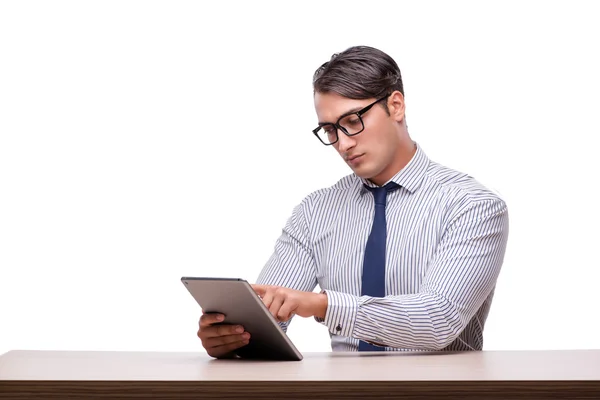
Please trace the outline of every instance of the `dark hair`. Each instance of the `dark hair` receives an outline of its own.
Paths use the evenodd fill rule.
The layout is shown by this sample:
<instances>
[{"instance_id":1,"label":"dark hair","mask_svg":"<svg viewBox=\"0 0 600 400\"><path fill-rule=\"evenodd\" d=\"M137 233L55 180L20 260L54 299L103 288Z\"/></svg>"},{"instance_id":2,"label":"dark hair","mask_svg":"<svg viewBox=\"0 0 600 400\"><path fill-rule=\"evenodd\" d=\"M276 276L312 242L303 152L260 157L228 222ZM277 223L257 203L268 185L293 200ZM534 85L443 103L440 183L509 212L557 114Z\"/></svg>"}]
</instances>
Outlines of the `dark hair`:
<instances>
[{"instance_id":1,"label":"dark hair","mask_svg":"<svg viewBox=\"0 0 600 400\"><path fill-rule=\"evenodd\" d=\"M320 66L315 72L313 78L313 88L315 92L324 93L333 92L350 99L360 99L377 98L398 90L404 95L403 85L400 70L396 62L387 54L380 50L366 46L351 47L340 53L334 54L329 61Z\"/></svg>"}]
</instances>

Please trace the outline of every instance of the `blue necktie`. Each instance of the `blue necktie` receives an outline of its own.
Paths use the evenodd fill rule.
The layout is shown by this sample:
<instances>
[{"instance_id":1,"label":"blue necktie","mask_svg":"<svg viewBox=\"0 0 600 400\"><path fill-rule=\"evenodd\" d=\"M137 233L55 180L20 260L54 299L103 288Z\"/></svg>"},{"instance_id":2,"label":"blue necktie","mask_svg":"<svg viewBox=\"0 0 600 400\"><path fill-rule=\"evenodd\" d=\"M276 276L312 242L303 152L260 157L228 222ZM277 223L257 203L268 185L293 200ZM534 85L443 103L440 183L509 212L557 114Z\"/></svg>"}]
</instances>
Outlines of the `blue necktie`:
<instances>
[{"instance_id":1,"label":"blue necktie","mask_svg":"<svg viewBox=\"0 0 600 400\"><path fill-rule=\"evenodd\" d=\"M371 232L366 245L363 264L361 295L376 297L385 297L385 271L386 249L386 241L387 235L385 210L387 193L401 187L394 182L390 182L382 187L372 188L365 185L373 194L375 207L374 218ZM385 347L375 346L360 340L359 345L359 351L384 351Z\"/></svg>"}]
</instances>

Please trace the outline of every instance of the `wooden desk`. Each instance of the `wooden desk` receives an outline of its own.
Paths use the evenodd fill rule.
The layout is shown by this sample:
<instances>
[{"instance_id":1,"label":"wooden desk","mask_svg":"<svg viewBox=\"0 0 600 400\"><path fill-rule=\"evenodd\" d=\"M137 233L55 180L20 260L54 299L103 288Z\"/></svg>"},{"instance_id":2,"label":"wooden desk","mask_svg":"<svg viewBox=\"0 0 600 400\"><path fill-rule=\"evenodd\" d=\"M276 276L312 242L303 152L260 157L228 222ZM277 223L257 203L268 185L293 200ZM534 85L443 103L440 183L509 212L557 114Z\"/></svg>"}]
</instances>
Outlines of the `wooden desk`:
<instances>
[{"instance_id":1,"label":"wooden desk","mask_svg":"<svg viewBox=\"0 0 600 400\"><path fill-rule=\"evenodd\" d=\"M67 399L119 398L188 399L192 398L331 399L337 398L356 399L375 398L440 399L600 399L600 350L574 351L492 351L445 354L435 353L307 353L301 362L279 362L232 360L215 360L202 353L102 352L38 351L12 351L0 356L0 398L40 398Z\"/></svg>"}]
</instances>

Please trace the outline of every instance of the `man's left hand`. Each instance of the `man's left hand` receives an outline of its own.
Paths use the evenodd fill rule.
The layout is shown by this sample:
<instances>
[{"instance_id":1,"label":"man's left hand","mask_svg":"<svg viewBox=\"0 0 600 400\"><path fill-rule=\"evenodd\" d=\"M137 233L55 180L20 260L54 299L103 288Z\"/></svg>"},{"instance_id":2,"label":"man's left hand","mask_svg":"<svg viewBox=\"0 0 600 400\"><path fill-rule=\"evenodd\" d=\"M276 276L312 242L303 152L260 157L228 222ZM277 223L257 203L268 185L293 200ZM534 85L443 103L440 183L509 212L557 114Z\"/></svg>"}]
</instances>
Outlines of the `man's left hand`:
<instances>
[{"instance_id":1,"label":"man's left hand","mask_svg":"<svg viewBox=\"0 0 600 400\"><path fill-rule=\"evenodd\" d=\"M288 321L295 314L304 317L308 317L315 316L324 319L327 307L327 295L322 293L306 292L278 286L252 284L254 290L262 299L265 305L276 319L281 322Z\"/></svg>"}]
</instances>

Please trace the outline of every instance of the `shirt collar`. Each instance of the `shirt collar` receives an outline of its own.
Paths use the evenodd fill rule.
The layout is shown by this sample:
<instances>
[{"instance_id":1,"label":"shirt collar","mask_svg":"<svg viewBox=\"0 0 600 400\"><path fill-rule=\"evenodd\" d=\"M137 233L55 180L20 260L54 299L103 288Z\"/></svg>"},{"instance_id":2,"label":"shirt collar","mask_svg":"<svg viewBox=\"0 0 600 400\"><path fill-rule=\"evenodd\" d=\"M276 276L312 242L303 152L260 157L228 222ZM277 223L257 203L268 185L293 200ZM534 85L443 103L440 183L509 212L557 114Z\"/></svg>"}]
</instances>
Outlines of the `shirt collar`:
<instances>
[{"instance_id":1,"label":"shirt collar","mask_svg":"<svg viewBox=\"0 0 600 400\"><path fill-rule=\"evenodd\" d=\"M419 145L415 142L416 152L406 166L393 176L388 182L392 181L406 189L411 193L414 193L420 186L423 180L426 171L429 165L430 161L426 154ZM378 187L374 183L367 179L359 178L362 183L370 187Z\"/></svg>"}]
</instances>

